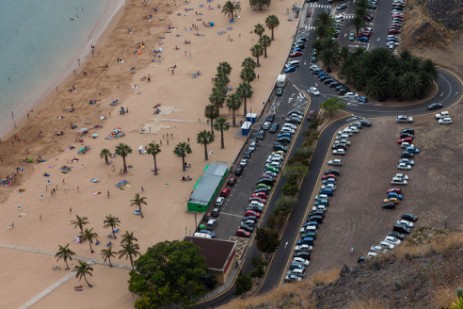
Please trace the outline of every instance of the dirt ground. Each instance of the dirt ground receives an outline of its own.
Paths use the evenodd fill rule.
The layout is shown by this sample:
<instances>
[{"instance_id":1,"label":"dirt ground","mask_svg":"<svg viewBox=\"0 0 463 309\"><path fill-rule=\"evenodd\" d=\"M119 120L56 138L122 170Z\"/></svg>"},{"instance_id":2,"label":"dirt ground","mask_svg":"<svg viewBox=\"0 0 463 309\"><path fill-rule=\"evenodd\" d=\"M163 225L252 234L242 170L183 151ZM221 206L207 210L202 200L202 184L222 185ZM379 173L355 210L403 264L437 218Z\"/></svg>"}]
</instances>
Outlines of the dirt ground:
<instances>
[{"instance_id":1,"label":"dirt ground","mask_svg":"<svg viewBox=\"0 0 463 309\"><path fill-rule=\"evenodd\" d=\"M308 273L322 272L334 267L341 267L344 263L348 264L355 263L358 256L367 254L371 245L379 243L392 228L393 224L403 212L412 212L419 217L417 226L445 227L451 230L461 230L463 215L461 207L462 194L459 188L463 183L463 169L456 164L463 153L463 138L460 131L462 106L459 104L449 109L455 124L448 126L439 125L432 115L416 117L414 125L397 124L394 119L372 119L373 124L372 128L365 128L351 138L352 144L343 159L344 165L338 168L342 173L337 182L336 194L330 199L330 206L325 220L319 230ZM415 167L406 173L410 178L409 184L403 187L404 199L396 210L383 210L380 206L386 195L386 190L391 187L389 183L395 173L401 150L396 142L400 128L413 127L416 131L414 144L423 151L415 157ZM328 154L326 160L332 159L334 155ZM355 253L350 253L353 246Z\"/></svg>"}]
</instances>

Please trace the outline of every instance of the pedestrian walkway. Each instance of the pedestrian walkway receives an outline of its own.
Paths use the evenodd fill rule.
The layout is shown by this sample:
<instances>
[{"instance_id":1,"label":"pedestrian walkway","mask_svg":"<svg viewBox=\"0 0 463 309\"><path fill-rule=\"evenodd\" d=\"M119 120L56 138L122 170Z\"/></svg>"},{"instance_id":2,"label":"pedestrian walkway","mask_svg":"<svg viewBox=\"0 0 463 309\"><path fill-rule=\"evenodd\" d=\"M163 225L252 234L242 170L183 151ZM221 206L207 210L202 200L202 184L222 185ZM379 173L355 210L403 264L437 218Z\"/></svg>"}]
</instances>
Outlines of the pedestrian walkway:
<instances>
[{"instance_id":1,"label":"pedestrian walkway","mask_svg":"<svg viewBox=\"0 0 463 309\"><path fill-rule=\"evenodd\" d=\"M18 308L20 309L24 309L28 308L33 305L40 300L57 288L62 285L70 279L74 277L75 277L76 273L77 272L73 271L68 274L58 281L54 283L43 291L33 298L31 299L23 305Z\"/></svg>"},{"instance_id":2,"label":"pedestrian walkway","mask_svg":"<svg viewBox=\"0 0 463 309\"><path fill-rule=\"evenodd\" d=\"M351 19L355 18L356 14L345 14L344 12L344 19Z\"/></svg>"},{"instance_id":3,"label":"pedestrian walkway","mask_svg":"<svg viewBox=\"0 0 463 309\"><path fill-rule=\"evenodd\" d=\"M15 250L32 253L50 256L54 257L56 253L48 250L34 248L22 245L4 243L0 243L0 248L3 248ZM86 262L89 264L97 264L102 265L109 266L109 263L102 261L104 260L97 259L81 256L73 256L74 259ZM131 270L131 266L123 264L116 264L112 263L113 267L115 268Z\"/></svg>"},{"instance_id":4,"label":"pedestrian walkway","mask_svg":"<svg viewBox=\"0 0 463 309\"><path fill-rule=\"evenodd\" d=\"M327 4L311 3L309 3L309 7L316 8L331 8L331 5Z\"/></svg>"}]
</instances>

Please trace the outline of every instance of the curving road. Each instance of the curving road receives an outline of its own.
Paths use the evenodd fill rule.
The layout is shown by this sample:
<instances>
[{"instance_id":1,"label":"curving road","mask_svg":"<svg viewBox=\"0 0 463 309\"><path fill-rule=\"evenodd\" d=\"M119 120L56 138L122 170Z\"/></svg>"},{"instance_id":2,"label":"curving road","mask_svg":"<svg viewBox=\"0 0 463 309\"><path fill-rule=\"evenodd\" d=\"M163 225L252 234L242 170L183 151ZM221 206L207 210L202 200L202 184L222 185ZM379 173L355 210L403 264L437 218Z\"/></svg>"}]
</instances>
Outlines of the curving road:
<instances>
[{"instance_id":1,"label":"curving road","mask_svg":"<svg viewBox=\"0 0 463 309\"><path fill-rule=\"evenodd\" d=\"M463 83L456 75L442 68L438 68L437 90L428 98L419 104L404 106L388 106L372 103L367 104L349 103L346 109L352 116L342 118L328 125L321 133L311 160L310 171L303 180L297 203L290 215L282 234L280 246L275 253L260 284L256 294L265 293L281 285L286 270L286 266L293 253L292 249L299 235L299 229L305 219L311 196L316 185L321 171L323 167L326 154L330 149L330 145L332 138L339 128L360 117L374 118L379 117L394 117L401 113L413 116L425 115L431 113L425 107L431 103L440 103L447 107L459 101L463 96ZM311 97L310 109L318 112L323 101L330 97L337 96L335 91L324 84L320 85L318 78L310 73L309 67L310 52L306 51L301 60L301 67L294 73L288 75L289 84L285 91L284 99L288 99L296 93L307 95L309 87L314 86L319 88L321 95ZM234 287L215 298L190 307L195 308L211 308L218 307L227 303L234 299ZM255 246L255 241L245 251L245 261L242 266L242 271L246 273L252 271L251 259L261 254ZM304 138L300 132L304 132L310 123L304 121L292 147L289 157L291 157L294 150L301 146ZM272 198L268 203L272 205L281 195L281 188L286 181L282 176L275 189ZM313 32L306 32L309 42L315 38ZM305 10L301 14L305 15Z\"/></svg>"}]
</instances>

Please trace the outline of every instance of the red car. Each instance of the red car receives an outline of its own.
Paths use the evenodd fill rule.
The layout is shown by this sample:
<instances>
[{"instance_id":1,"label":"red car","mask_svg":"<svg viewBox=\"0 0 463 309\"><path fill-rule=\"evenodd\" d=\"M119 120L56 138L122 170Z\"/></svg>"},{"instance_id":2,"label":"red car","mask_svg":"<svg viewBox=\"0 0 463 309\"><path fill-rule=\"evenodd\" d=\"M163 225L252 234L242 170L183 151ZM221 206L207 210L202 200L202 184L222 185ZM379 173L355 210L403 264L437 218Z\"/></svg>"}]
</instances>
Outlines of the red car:
<instances>
[{"instance_id":1,"label":"red car","mask_svg":"<svg viewBox=\"0 0 463 309\"><path fill-rule=\"evenodd\" d=\"M290 58L299 57L303 55L303 53L299 51L291 53L289 55Z\"/></svg>"},{"instance_id":2,"label":"red car","mask_svg":"<svg viewBox=\"0 0 463 309\"><path fill-rule=\"evenodd\" d=\"M248 200L251 202L252 201L256 201L262 203L266 204L264 203L266 203L267 199L259 197L252 197Z\"/></svg>"},{"instance_id":3,"label":"red car","mask_svg":"<svg viewBox=\"0 0 463 309\"><path fill-rule=\"evenodd\" d=\"M409 137L404 137L406 138L400 138L397 140L397 144L399 144L399 145L403 143L404 142L412 143L413 142L413 138Z\"/></svg>"},{"instance_id":4,"label":"red car","mask_svg":"<svg viewBox=\"0 0 463 309\"><path fill-rule=\"evenodd\" d=\"M231 190L230 188L226 187L227 188L223 188L220 193L220 196L225 197L226 197L230 194Z\"/></svg>"},{"instance_id":5,"label":"red car","mask_svg":"<svg viewBox=\"0 0 463 309\"><path fill-rule=\"evenodd\" d=\"M258 212L251 210L247 210L244 215L245 217L248 216L256 216L254 217L259 218L261 214Z\"/></svg>"},{"instance_id":6,"label":"red car","mask_svg":"<svg viewBox=\"0 0 463 309\"><path fill-rule=\"evenodd\" d=\"M252 197L255 197L267 199L267 194L263 192L256 192L258 193L254 193L250 196Z\"/></svg>"},{"instance_id":7,"label":"red car","mask_svg":"<svg viewBox=\"0 0 463 309\"><path fill-rule=\"evenodd\" d=\"M402 194L402 192L400 188L391 188L387 190L387 193L394 192L400 194Z\"/></svg>"},{"instance_id":8,"label":"red car","mask_svg":"<svg viewBox=\"0 0 463 309\"><path fill-rule=\"evenodd\" d=\"M237 229L235 233L235 235L241 237L245 237L249 238L251 235L251 233L247 231L246 231L243 229Z\"/></svg>"},{"instance_id":9,"label":"red car","mask_svg":"<svg viewBox=\"0 0 463 309\"><path fill-rule=\"evenodd\" d=\"M390 35L400 34L401 32L400 30L396 29L389 29L388 32L389 36Z\"/></svg>"},{"instance_id":10,"label":"red car","mask_svg":"<svg viewBox=\"0 0 463 309\"><path fill-rule=\"evenodd\" d=\"M322 176L321 180L322 179L323 180L328 179L332 178L330 179L336 179L336 176L333 174L330 174Z\"/></svg>"}]
</instances>

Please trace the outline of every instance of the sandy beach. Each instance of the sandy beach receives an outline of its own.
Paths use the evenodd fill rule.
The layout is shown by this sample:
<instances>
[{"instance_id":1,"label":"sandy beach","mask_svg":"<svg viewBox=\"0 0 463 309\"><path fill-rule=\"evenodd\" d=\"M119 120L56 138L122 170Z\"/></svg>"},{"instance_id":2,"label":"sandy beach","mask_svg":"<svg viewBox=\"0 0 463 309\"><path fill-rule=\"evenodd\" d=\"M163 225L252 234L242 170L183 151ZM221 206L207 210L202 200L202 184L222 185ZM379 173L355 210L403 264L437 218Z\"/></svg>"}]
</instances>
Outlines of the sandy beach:
<instances>
[{"instance_id":1,"label":"sandy beach","mask_svg":"<svg viewBox=\"0 0 463 309\"><path fill-rule=\"evenodd\" d=\"M227 61L232 67L230 87L237 88L242 59L251 56L250 49L259 39L252 31L256 23L265 23L266 16L275 14L281 23L275 30L275 38L268 50L269 58L260 58L261 66L255 70L259 77L252 84L254 94L247 106L251 111L259 113L268 98L278 73L285 62L298 21L288 21L287 11L289 4L283 1L273 1L269 9L254 12L247 1L241 3L240 16L232 25L219 8L226 1L150 2L129 0L109 25L93 51L76 71L31 112L20 128L0 143L0 176L4 178L19 166L21 171L12 187L3 186L0 195L0 262L9 266L0 274L6 283L0 291L2 308L19 308L50 287L52 291L30 306L34 308L131 308L136 297L127 290L129 261L116 259L117 267L110 268L102 263L100 252L108 241L109 230L103 228L104 217L110 214L121 219L120 234L130 230L138 239L142 253L157 242L182 238L193 233L195 226L194 215L186 212L186 203L194 183L201 174L205 165L203 146L195 143L198 131L209 129L204 113L212 86L211 82L219 62ZM68 244L78 256L95 260L91 289L64 270L65 263L54 258L58 245ZM209 146L209 162L225 161L231 164L245 140L238 127L232 128L225 134L225 149L220 149L220 138ZM73 243L78 231L69 223L76 215L88 217L90 223L86 226L98 233L101 243L92 255L87 243ZM108 166L99 155L102 148L112 151L120 143L128 144L134 151L127 157L128 173L121 175L122 159L116 156ZM189 141L194 152L185 159L192 166L183 173L180 159L173 154L176 143ZM153 156L139 153L138 148L151 142L162 143L161 152L157 157L159 175L153 176ZM134 215L129 203L137 192L146 197L148 205L143 207L144 219ZM231 113L224 107L219 113L231 122ZM91 148L86 154L77 154L78 149L86 144ZM111 133L117 128L124 132L124 137L115 138ZM89 133L83 136L76 134L79 128L89 128ZM183 182L178 178L189 175L193 182ZM154 114L153 105L160 104L160 114ZM125 115L118 114L121 106L130 111ZM115 185L122 180L129 182L120 189ZM66 174L59 171L63 165L71 168ZM113 249L120 250L118 240L113 241ZM75 285L84 285L83 291L74 291ZM203 23L214 22L214 27L204 27ZM32 158L34 163L23 163L26 157ZM119 103L114 107L109 104L117 99ZM46 161L37 164L39 156ZM192 77L199 70L200 76ZM71 269L77 264L72 260ZM64 135L56 136L60 130Z\"/></svg>"}]
</instances>

